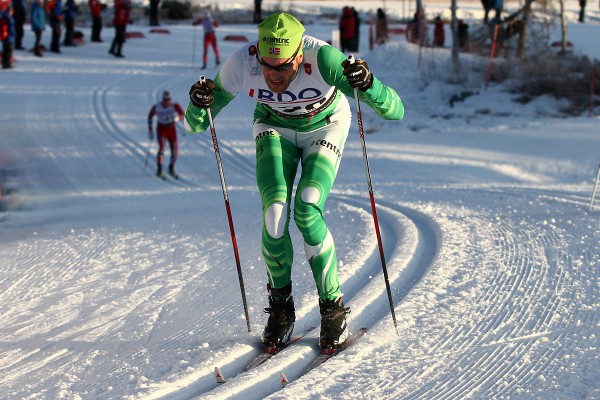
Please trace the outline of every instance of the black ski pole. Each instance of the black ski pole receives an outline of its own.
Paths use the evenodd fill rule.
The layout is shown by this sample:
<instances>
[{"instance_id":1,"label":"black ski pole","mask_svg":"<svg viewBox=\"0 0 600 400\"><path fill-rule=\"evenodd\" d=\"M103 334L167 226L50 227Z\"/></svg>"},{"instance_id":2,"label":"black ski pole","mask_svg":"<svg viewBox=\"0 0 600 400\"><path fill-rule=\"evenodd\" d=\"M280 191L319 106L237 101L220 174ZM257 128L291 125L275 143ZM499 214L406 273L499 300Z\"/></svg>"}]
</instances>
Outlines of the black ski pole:
<instances>
[{"instance_id":1,"label":"black ski pole","mask_svg":"<svg viewBox=\"0 0 600 400\"><path fill-rule=\"evenodd\" d=\"M217 165L221 182L222 189L229 225L233 247L237 269L243 304L244 311L247 324L248 333L251 331L249 315L244 286L243 278L234 227L225 180L218 144L217 138L211 111L210 108L206 108L208 117ZM202 74L198 80L202 83L206 82L205 78Z\"/></svg>"},{"instance_id":2,"label":"black ski pole","mask_svg":"<svg viewBox=\"0 0 600 400\"><path fill-rule=\"evenodd\" d=\"M369 165L361 112L358 92L358 88L354 88L354 94L356 105L359 134L361 141L364 163L365 161L365 167L369 193L372 212L376 234L382 267L389 303L391 315L396 333L399 335L397 327L397 323L394 309L394 305L388 275L383 248L379 226L373 191ZM351 64L355 62L354 55L348 56L348 60Z\"/></svg>"}]
</instances>

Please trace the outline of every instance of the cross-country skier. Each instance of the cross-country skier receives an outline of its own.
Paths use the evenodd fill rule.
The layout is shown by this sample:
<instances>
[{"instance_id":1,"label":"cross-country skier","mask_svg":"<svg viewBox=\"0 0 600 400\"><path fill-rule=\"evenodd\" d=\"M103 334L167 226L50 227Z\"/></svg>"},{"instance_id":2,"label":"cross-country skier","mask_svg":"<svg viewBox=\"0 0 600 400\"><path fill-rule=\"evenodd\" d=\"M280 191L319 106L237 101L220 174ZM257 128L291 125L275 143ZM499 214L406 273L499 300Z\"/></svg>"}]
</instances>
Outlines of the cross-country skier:
<instances>
[{"instance_id":1,"label":"cross-country skier","mask_svg":"<svg viewBox=\"0 0 600 400\"><path fill-rule=\"evenodd\" d=\"M204 32L203 51L203 64L202 69L206 69L208 60L208 49L211 45L215 54L216 61L216 65L220 65L220 53L218 47L216 35L215 28L218 27L218 23L211 15L210 11L205 11L205 15L202 21L203 28Z\"/></svg>"},{"instance_id":2,"label":"cross-country skier","mask_svg":"<svg viewBox=\"0 0 600 400\"><path fill-rule=\"evenodd\" d=\"M154 136L153 129L153 117L157 116L157 123L156 134L158 145L157 160L157 176L164 179L162 168L165 144L165 139L169 143L171 154L168 173L176 180L178 177L174 169L178 153L178 146L176 124L175 126L176 118L183 119L186 114L178 102L173 103L170 92L164 91L162 94L162 100L151 107L148 116L148 131L149 139L152 140Z\"/></svg>"},{"instance_id":3,"label":"cross-country skier","mask_svg":"<svg viewBox=\"0 0 600 400\"><path fill-rule=\"evenodd\" d=\"M318 293L321 318L320 343L323 349L339 347L348 336L346 315L350 310L344 306L338 277L336 251L333 238L323 217L325 204L338 170L351 121L351 111L346 96L354 97L354 88L359 88L359 98L385 119L402 119L404 112L403 104L394 90L382 84L370 71L366 62L360 59L351 64L343 53L321 40L304 35L304 27L295 17L286 13L274 13L258 25L258 41L247 44L228 58L213 81L197 82L190 88L190 101L186 113L186 128L192 132L204 132L209 126L207 107L215 117L239 92L250 95L257 103L254 113L253 134L256 147L256 175L262 203L262 253L267 267L269 307L264 310L270 314L261 338L265 345L283 347L291 336L295 320L291 275L293 248L288 229L290 217L292 188L299 162L303 166L294 201L294 220L304 239L305 254L312 270Z\"/></svg>"}]
</instances>

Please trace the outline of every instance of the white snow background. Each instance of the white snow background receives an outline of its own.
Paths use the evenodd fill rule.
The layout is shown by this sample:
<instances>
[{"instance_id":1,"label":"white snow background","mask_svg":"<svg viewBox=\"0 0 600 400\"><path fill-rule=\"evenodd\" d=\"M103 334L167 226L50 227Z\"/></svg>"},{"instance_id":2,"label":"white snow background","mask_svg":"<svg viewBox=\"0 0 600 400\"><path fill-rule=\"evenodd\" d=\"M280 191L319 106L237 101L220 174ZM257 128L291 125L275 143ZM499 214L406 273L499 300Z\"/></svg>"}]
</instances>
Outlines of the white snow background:
<instances>
[{"instance_id":1,"label":"white snow background","mask_svg":"<svg viewBox=\"0 0 600 400\"><path fill-rule=\"evenodd\" d=\"M103 29L104 44L90 43L38 58L27 52L17 52L15 69L0 72L0 162L5 175L5 210L0 213L0 398L5 399L482 399L600 399L599 280L600 198L591 212L588 208L600 158L599 114L566 117L558 111L564 102L545 96L523 106L504 84L493 83L484 91L487 59L483 59L479 84L463 88L446 84L444 71L450 70L450 48L423 51L421 69L417 69L418 49L397 35L390 44L369 51L364 33L359 56L367 60L374 74L399 92L407 110L403 121L383 121L363 105L367 148L398 327L394 331L374 231L358 127L354 118L339 174L324 214L337 244L339 271L351 329L370 328L367 335L340 355L307 374L301 374L317 353L318 328L260 368L217 385L212 373L216 365L230 379L257 353L259 338L266 319L266 273L260 253L260 204L254 177L254 144L250 134L253 103L241 93L215 121L236 233L252 331L247 332L230 233L210 134L187 135L180 129L179 181L154 178L156 143L152 143L150 161L144 169L148 146L146 114L163 90L171 90L174 99L186 107L188 88L199 76L201 29L186 24L165 26L171 35L152 34L145 20L127 29L144 33L146 38L130 39L124 45L125 60L106 54L114 31ZM291 223L296 252L293 277L297 313L296 332L320 324L316 292L297 229ZM598 11L596 3L588 3L588 23L576 23L577 2L569 1L569 38L576 51L600 58ZM344 4L292 2L293 7L310 11L314 16L305 18L307 33L328 40L336 23L318 16ZM218 35L223 60L242 44L222 40L228 34L256 35L255 25L220 25ZM449 107L448 98L464 89L476 94ZM354 2L363 13L381 6L378 2ZM479 1L470 6L473 26L480 21ZM291 383L282 390L279 372L284 372ZM31 48L34 35L26 29L25 46ZM390 13L405 2L386 2ZM440 12L449 13L446 5L436 4ZM205 73L211 79L217 71L214 67ZM222 1L220 7L241 5ZM47 29L42 42L50 43Z\"/></svg>"}]
</instances>

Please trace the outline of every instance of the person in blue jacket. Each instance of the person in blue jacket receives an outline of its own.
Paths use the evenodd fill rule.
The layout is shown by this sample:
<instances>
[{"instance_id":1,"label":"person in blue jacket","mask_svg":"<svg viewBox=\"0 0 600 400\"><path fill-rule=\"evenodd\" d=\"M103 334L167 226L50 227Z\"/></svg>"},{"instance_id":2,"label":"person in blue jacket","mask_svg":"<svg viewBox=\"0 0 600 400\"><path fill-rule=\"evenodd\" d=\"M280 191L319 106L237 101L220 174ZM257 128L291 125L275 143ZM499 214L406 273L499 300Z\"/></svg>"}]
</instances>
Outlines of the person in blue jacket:
<instances>
[{"instance_id":1,"label":"person in blue jacket","mask_svg":"<svg viewBox=\"0 0 600 400\"><path fill-rule=\"evenodd\" d=\"M46 21L46 15L45 10L43 4L44 0L37 0L32 4L31 13L31 28L35 35L35 44L32 50L35 56L42 57L43 55L41 51L41 45L40 45L42 34L45 29Z\"/></svg>"},{"instance_id":2,"label":"person in blue jacket","mask_svg":"<svg viewBox=\"0 0 600 400\"><path fill-rule=\"evenodd\" d=\"M12 15L12 8L6 4L0 13L0 40L3 46L2 51L2 68L7 69L12 68L12 57L15 34L14 22Z\"/></svg>"}]
</instances>

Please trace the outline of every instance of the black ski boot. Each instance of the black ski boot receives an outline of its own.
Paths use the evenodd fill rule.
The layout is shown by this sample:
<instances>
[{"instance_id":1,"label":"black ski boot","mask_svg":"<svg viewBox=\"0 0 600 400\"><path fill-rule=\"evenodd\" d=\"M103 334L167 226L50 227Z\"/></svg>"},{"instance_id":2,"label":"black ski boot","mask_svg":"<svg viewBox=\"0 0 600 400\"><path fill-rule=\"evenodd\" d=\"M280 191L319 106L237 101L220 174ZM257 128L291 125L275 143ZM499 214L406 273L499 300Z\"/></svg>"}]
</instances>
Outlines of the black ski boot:
<instances>
[{"instance_id":1,"label":"black ski boot","mask_svg":"<svg viewBox=\"0 0 600 400\"><path fill-rule=\"evenodd\" d=\"M322 349L333 349L342 345L348 337L348 329L346 321L346 314L350 312L350 308L345 308L343 302L342 297L337 298L339 299L325 301L319 298L319 303L321 318L320 345Z\"/></svg>"},{"instance_id":2,"label":"black ski boot","mask_svg":"<svg viewBox=\"0 0 600 400\"><path fill-rule=\"evenodd\" d=\"M273 289L268 284L269 298L269 307L264 309L265 313L270 314L262 335L262 342L268 347L277 347L282 348L290 340L294 326L295 320L295 311L293 299L291 295L292 287L291 283L284 287L279 289Z\"/></svg>"},{"instance_id":3,"label":"black ski boot","mask_svg":"<svg viewBox=\"0 0 600 400\"><path fill-rule=\"evenodd\" d=\"M165 178L165 177L162 171L162 167L158 165L157 170L156 176L159 177L159 178L164 180Z\"/></svg>"},{"instance_id":4,"label":"black ski boot","mask_svg":"<svg viewBox=\"0 0 600 400\"><path fill-rule=\"evenodd\" d=\"M175 172L174 167L175 166L171 165L169 167L169 172L168 172L171 177L175 179L178 179L179 177Z\"/></svg>"}]
</instances>

